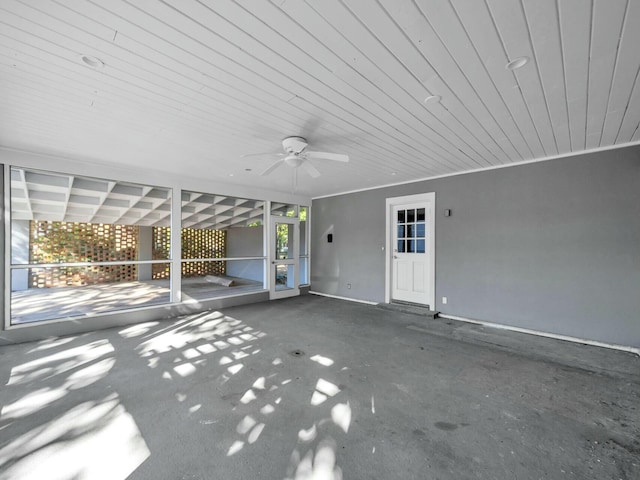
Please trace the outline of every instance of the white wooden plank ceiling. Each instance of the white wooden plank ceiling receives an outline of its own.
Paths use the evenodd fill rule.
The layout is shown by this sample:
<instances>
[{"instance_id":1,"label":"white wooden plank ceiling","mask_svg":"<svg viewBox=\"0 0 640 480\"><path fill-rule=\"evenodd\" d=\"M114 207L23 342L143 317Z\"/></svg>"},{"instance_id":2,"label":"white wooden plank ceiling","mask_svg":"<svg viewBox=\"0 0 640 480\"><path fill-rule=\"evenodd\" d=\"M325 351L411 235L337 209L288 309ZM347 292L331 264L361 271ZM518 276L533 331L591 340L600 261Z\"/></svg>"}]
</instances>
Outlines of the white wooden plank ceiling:
<instances>
[{"instance_id":1,"label":"white wooden plank ceiling","mask_svg":"<svg viewBox=\"0 0 640 480\"><path fill-rule=\"evenodd\" d=\"M1 0L0 5L0 146L59 155L94 162L121 164L285 192L293 191L317 196L639 141L640 105L640 0L215 0L106 0ZM267 176L258 175L276 158L241 155L281 149L280 139L292 135L305 136L314 150L349 154L349 164L317 159L310 161L323 175L313 179L304 170L283 166ZM519 70L507 70L506 63L524 55L531 60ZM82 54L104 61L103 68L93 68L83 63ZM440 102L424 102L432 94L440 97Z\"/></svg>"}]
</instances>

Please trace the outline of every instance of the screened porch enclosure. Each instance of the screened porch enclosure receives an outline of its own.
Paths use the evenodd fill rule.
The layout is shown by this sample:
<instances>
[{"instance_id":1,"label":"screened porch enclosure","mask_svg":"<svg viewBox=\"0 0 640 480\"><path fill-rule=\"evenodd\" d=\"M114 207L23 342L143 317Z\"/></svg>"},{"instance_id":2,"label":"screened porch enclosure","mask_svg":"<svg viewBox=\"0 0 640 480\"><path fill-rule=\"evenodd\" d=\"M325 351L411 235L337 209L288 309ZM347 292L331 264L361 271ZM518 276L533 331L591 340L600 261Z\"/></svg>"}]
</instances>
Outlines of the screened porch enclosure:
<instances>
[{"instance_id":1,"label":"screened porch enclosure","mask_svg":"<svg viewBox=\"0 0 640 480\"><path fill-rule=\"evenodd\" d=\"M171 250L171 207L173 193L181 196L180 249L179 255L180 279L179 297L181 302L197 301L266 290L264 237L265 201L188 191L173 192L168 188L31 170L13 167L11 171L11 259L10 316L12 325L166 304L172 302L171 271L176 265L176 253ZM287 204L281 207L286 215Z\"/></svg>"}]
</instances>

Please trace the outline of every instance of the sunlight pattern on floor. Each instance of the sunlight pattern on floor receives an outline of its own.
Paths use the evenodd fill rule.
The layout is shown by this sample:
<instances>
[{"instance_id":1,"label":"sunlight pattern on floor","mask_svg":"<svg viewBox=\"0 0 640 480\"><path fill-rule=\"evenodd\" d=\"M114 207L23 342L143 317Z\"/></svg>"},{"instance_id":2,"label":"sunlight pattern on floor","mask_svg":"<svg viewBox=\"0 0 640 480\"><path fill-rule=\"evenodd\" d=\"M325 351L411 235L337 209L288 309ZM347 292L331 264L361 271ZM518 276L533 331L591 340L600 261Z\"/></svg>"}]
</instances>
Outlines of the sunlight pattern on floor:
<instances>
[{"instance_id":1,"label":"sunlight pattern on floor","mask_svg":"<svg viewBox=\"0 0 640 480\"><path fill-rule=\"evenodd\" d=\"M300 429L298 433L297 446L291 454L290 461L285 480L342 480L342 471L337 462L337 446L333 436L336 425L346 435L351 424L352 414L349 400L343 403L336 402L330 408L328 417L323 416L307 428ZM323 376L336 375L330 371L318 378L309 402L313 408L319 407L327 402L340 398L343 388ZM331 367L335 363L331 358L320 355L314 355L309 359L325 367ZM345 367L339 371L344 371Z\"/></svg>"},{"instance_id":2,"label":"sunlight pattern on floor","mask_svg":"<svg viewBox=\"0 0 640 480\"><path fill-rule=\"evenodd\" d=\"M0 449L0 480L17 479L29 480L50 479L97 479L124 480L149 456L150 452L133 418L122 405L117 393L109 393L100 400L84 401L56 415L57 406L62 398L71 395L81 399L84 389L106 377L115 364L114 348L106 339L85 343L81 336L44 341L27 353L35 357L13 367L4 394L11 398L11 391L35 385L40 386L4 404L0 414L0 429L5 435L13 431L14 437ZM35 415L54 418L30 429L26 425L32 425Z\"/></svg>"}]
</instances>

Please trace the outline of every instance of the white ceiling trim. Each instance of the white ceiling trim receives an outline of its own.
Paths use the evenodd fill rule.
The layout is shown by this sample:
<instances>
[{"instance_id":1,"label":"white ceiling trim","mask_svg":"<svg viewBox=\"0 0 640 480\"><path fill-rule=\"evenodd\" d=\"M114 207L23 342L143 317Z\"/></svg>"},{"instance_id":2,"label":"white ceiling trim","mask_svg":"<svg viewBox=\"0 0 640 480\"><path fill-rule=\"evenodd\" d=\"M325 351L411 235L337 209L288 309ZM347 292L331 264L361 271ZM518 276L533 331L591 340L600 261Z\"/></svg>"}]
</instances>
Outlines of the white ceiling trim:
<instances>
[{"instance_id":1,"label":"white ceiling trim","mask_svg":"<svg viewBox=\"0 0 640 480\"><path fill-rule=\"evenodd\" d=\"M596 148L591 149L579 152L571 152L537 159L520 161L509 164L483 168L429 177L408 181L385 184L380 186L353 190L327 195L313 197L312 200L316 200L324 198L328 198L367 191L382 189L395 186L412 184L426 181L463 175L474 173L513 167L529 164L542 162L583 155L631 147L640 145L640 140L620 145L614 145Z\"/></svg>"}]
</instances>

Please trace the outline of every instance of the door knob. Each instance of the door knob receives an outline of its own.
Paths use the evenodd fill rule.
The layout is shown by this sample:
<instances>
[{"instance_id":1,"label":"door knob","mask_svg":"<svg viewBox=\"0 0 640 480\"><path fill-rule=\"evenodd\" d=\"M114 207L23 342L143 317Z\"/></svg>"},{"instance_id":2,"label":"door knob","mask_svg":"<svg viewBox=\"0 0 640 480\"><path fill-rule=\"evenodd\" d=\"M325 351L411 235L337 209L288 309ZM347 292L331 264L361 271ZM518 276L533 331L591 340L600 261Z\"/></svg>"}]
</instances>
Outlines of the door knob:
<instances>
[{"instance_id":1,"label":"door knob","mask_svg":"<svg viewBox=\"0 0 640 480\"><path fill-rule=\"evenodd\" d=\"M397 255L394 255L393 258L396 259L398 258Z\"/></svg>"}]
</instances>

